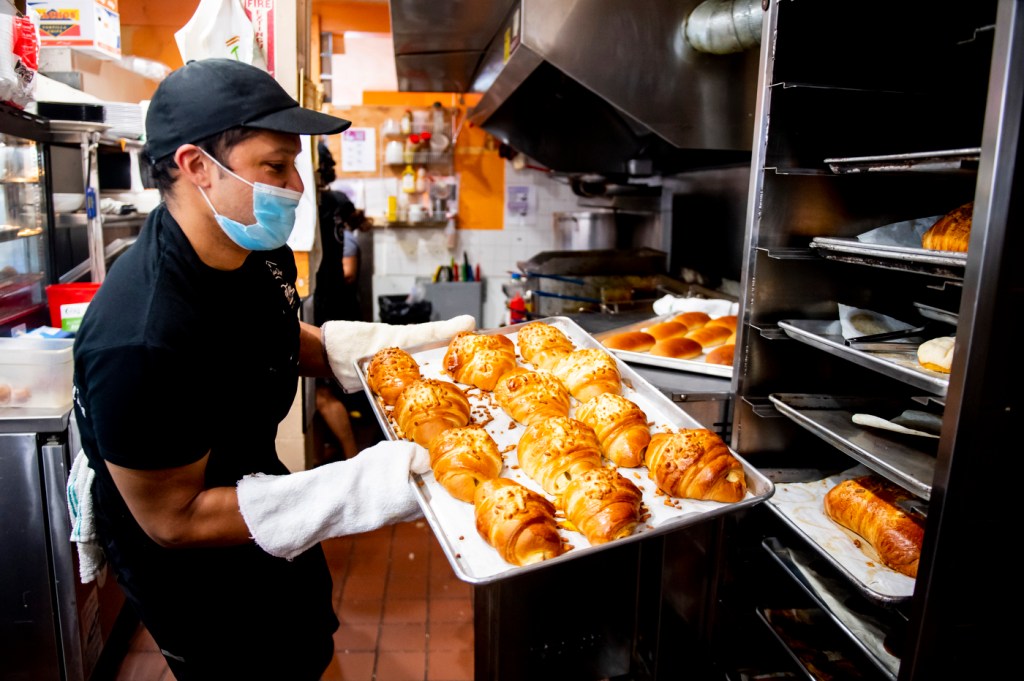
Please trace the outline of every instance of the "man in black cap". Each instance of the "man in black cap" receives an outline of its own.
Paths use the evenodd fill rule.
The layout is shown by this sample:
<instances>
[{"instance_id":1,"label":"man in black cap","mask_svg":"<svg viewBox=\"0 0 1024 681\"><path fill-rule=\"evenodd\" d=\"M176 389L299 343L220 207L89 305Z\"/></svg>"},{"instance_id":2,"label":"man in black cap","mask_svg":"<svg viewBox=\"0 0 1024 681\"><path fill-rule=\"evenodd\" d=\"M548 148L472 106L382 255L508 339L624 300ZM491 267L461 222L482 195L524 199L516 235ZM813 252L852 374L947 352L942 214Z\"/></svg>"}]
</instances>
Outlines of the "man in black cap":
<instances>
[{"instance_id":1,"label":"man in black cap","mask_svg":"<svg viewBox=\"0 0 1024 681\"><path fill-rule=\"evenodd\" d=\"M427 470L426 451L411 442L381 442L350 460L290 474L274 449L278 425L293 404L299 375L334 376L348 391L359 387L352 360L390 345L408 346L449 337L474 325L471 316L407 327L361 322L328 322L318 328L299 322L294 255L286 245L303 185L295 166L302 134L335 134L350 122L302 108L263 70L229 60L212 59L187 63L163 81L152 98L146 122L146 154L164 201L150 214L135 244L114 264L87 311L75 342L75 413L84 452L95 475L91 496L100 544L127 597L158 644L177 679L318 679L333 657L333 633L339 625L332 607L332 582L319 542L325 538L364 531L420 515L408 472Z\"/></svg>"}]
</instances>

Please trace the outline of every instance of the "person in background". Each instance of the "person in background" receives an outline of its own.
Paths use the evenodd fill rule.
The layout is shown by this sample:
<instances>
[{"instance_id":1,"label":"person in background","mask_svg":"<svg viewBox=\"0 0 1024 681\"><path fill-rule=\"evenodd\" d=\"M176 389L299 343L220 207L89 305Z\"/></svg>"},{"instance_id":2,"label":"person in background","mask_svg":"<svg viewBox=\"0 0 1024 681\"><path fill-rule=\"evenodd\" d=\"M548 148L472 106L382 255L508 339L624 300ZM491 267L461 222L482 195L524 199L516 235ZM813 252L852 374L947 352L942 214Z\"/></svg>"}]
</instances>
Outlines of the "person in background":
<instances>
[{"instance_id":1,"label":"person in background","mask_svg":"<svg viewBox=\"0 0 1024 681\"><path fill-rule=\"evenodd\" d=\"M408 473L429 469L425 449L407 441L381 442L350 459L291 474L275 451L278 426L293 406L299 375L335 377L347 391L361 387L352 360L391 345L402 347L446 338L474 326L472 316L405 327L354 321L328 321L319 328L299 321L295 257L287 245L303 185L295 165L302 134L334 134L350 122L303 108L265 71L230 59L189 61L159 84L147 112L145 153L163 200L149 215L134 245L117 260L91 303L74 341L74 411L85 459L95 476L90 494L100 546L126 597L154 638L178 681L238 678L318 680L333 658L333 633L339 625L333 609L331 578L320 543L325 538L362 532L420 516Z\"/></svg>"}]
</instances>

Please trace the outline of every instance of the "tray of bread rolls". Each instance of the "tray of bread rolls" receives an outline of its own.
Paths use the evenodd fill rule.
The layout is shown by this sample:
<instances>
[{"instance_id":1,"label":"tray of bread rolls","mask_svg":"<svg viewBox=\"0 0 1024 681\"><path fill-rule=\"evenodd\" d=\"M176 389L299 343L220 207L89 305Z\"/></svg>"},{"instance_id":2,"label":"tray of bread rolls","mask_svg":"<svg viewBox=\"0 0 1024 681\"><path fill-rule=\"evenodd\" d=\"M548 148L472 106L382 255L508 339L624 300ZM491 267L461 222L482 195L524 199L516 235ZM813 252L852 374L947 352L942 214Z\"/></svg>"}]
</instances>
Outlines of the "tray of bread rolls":
<instances>
[{"instance_id":1,"label":"tray of bread rolls","mask_svg":"<svg viewBox=\"0 0 1024 681\"><path fill-rule=\"evenodd\" d=\"M732 314L714 316L702 311L689 311L664 315L596 334L594 338L618 357L628 362L723 377L732 378L737 316Z\"/></svg>"},{"instance_id":2,"label":"tray of bread rolls","mask_svg":"<svg viewBox=\"0 0 1024 681\"><path fill-rule=\"evenodd\" d=\"M773 483L623 362L568 317L551 317L496 329L459 333L453 338L407 348L387 348L354 362L374 412L387 438L414 440L428 449L431 470L412 476L420 507L457 575L465 582L483 584L579 558L600 550L669 532L756 504L773 495Z\"/></svg>"}]
</instances>

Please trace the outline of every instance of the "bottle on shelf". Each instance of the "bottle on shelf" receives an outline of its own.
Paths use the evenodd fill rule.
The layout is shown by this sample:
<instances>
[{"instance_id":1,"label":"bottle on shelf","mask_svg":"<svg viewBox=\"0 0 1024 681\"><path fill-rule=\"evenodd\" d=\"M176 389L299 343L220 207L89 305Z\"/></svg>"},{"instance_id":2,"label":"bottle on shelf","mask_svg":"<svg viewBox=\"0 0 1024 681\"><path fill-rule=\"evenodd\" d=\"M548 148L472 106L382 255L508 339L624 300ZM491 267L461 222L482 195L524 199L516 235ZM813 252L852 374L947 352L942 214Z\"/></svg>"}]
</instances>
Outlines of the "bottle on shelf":
<instances>
[{"instance_id":1,"label":"bottle on shelf","mask_svg":"<svg viewBox=\"0 0 1024 681\"><path fill-rule=\"evenodd\" d=\"M413 194L416 190L416 173L412 166L413 165L407 165L403 171L401 178L401 188L403 193L408 194Z\"/></svg>"},{"instance_id":2,"label":"bottle on shelf","mask_svg":"<svg viewBox=\"0 0 1024 681\"><path fill-rule=\"evenodd\" d=\"M400 130L402 134L408 134L412 133L413 119L411 110L406 110L403 115L400 121Z\"/></svg>"},{"instance_id":3,"label":"bottle on shelf","mask_svg":"<svg viewBox=\"0 0 1024 681\"><path fill-rule=\"evenodd\" d=\"M432 106L432 122L431 131L434 136L445 134L445 120L444 111L440 102L434 102Z\"/></svg>"},{"instance_id":4,"label":"bottle on shelf","mask_svg":"<svg viewBox=\"0 0 1024 681\"><path fill-rule=\"evenodd\" d=\"M423 193L427 190L426 168L421 167L416 170L415 181L415 192L419 193Z\"/></svg>"},{"instance_id":5,"label":"bottle on shelf","mask_svg":"<svg viewBox=\"0 0 1024 681\"><path fill-rule=\"evenodd\" d=\"M407 164L413 163L415 159L415 154L419 151L420 139L419 135L415 134L411 134L407 138L403 154L403 161Z\"/></svg>"}]
</instances>

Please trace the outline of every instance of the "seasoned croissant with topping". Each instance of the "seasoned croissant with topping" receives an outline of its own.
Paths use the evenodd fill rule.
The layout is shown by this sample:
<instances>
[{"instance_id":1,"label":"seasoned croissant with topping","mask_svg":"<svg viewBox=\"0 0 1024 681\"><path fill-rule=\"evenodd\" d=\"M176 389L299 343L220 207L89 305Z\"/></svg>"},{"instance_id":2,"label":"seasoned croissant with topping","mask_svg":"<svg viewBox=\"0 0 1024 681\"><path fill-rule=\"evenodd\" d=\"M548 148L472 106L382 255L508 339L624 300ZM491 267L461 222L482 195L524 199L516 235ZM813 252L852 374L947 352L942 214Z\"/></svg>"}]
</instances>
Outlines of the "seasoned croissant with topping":
<instances>
[{"instance_id":1,"label":"seasoned croissant with topping","mask_svg":"<svg viewBox=\"0 0 1024 681\"><path fill-rule=\"evenodd\" d=\"M630 400L620 395L608 392L601 394L578 407L575 414L576 418L594 429L600 443L603 455L618 466L630 468L642 465L646 449L651 439L647 416L640 407Z\"/></svg>"},{"instance_id":2,"label":"seasoned croissant with topping","mask_svg":"<svg viewBox=\"0 0 1024 681\"><path fill-rule=\"evenodd\" d=\"M458 382L475 386L484 390L491 391L498 380L504 374L517 366L514 343L504 334L480 334L469 331L459 332L451 341L443 358L443 370Z\"/></svg>"},{"instance_id":3,"label":"seasoned croissant with topping","mask_svg":"<svg viewBox=\"0 0 1024 681\"><path fill-rule=\"evenodd\" d=\"M453 383L427 378L421 378L408 385L399 396L395 404L394 417L405 438L410 439L429 449L430 445L434 438L449 428L465 426L470 422L470 407L467 397L460 388Z\"/></svg>"},{"instance_id":4,"label":"seasoned croissant with topping","mask_svg":"<svg viewBox=\"0 0 1024 681\"><path fill-rule=\"evenodd\" d=\"M598 348L587 348L574 351L559 361L553 372L579 402L584 403L600 394L608 392L619 394L621 390L621 378L615 359L607 352Z\"/></svg>"},{"instance_id":5,"label":"seasoned croissant with topping","mask_svg":"<svg viewBox=\"0 0 1024 681\"><path fill-rule=\"evenodd\" d=\"M556 510L553 504L542 496L511 479L496 477L481 484L477 489L474 499L475 522L478 533L495 549L504 560L519 567L559 556L565 551L554 515Z\"/></svg>"},{"instance_id":6,"label":"seasoned croissant with topping","mask_svg":"<svg viewBox=\"0 0 1024 681\"><path fill-rule=\"evenodd\" d=\"M430 463L435 479L455 498L472 504L477 487L485 481L498 476L503 466L503 460L496 443L488 432L480 425L468 425L463 427L449 428L433 439L429 447Z\"/></svg>"},{"instance_id":7,"label":"seasoned croissant with topping","mask_svg":"<svg viewBox=\"0 0 1024 681\"><path fill-rule=\"evenodd\" d=\"M601 544L631 535L640 521L642 494L639 488L613 468L600 467L588 470L575 477L566 487L559 500L567 518L587 539L592 544Z\"/></svg>"},{"instance_id":8,"label":"seasoned croissant with topping","mask_svg":"<svg viewBox=\"0 0 1024 681\"><path fill-rule=\"evenodd\" d=\"M520 468L549 494L558 495L576 475L588 469L602 466L600 447L594 430L580 421L567 417L555 417L534 423L527 428L518 442L517 451Z\"/></svg>"},{"instance_id":9,"label":"seasoned croissant with topping","mask_svg":"<svg viewBox=\"0 0 1024 681\"><path fill-rule=\"evenodd\" d=\"M558 379L546 372L531 371L521 367L508 372L499 380L494 389L494 396L501 408L514 420L525 425L529 425L537 421L557 416L567 416L570 408L570 396L568 391Z\"/></svg>"},{"instance_id":10,"label":"seasoned croissant with topping","mask_svg":"<svg viewBox=\"0 0 1024 681\"><path fill-rule=\"evenodd\" d=\"M375 353L368 364L367 373L367 383L371 390L380 397L386 405L393 406L399 395L406 386L421 377L419 365L413 357L403 350L397 347L386 347Z\"/></svg>"},{"instance_id":11,"label":"seasoned croissant with topping","mask_svg":"<svg viewBox=\"0 0 1024 681\"><path fill-rule=\"evenodd\" d=\"M735 502L743 499L746 492L746 482L742 464L733 456L724 442L718 435L707 429L686 429L676 433L657 433L652 438L645 457L650 477L663 492L674 497L725 502Z\"/></svg>"},{"instance_id":12,"label":"seasoned croissant with topping","mask_svg":"<svg viewBox=\"0 0 1024 681\"><path fill-rule=\"evenodd\" d=\"M517 334L519 350L523 360L532 364L538 368L550 370L557 364L560 359L573 351L575 347L571 340L558 328L542 322L531 322L520 328Z\"/></svg>"}]
</instances>

